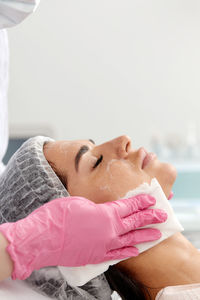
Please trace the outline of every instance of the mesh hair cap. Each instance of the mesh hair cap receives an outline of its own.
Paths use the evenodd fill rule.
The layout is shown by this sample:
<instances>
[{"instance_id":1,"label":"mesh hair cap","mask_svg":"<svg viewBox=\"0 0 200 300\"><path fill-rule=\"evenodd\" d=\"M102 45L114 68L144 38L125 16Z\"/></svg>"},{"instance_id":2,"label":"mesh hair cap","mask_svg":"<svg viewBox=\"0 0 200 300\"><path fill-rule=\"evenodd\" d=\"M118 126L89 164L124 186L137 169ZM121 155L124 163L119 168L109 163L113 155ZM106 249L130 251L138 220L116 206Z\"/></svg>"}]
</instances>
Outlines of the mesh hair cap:
<instances>
[{"instance_id":1,"label":"mesh hair cap","mask_svg":"<svg viewBox=\"0 0 200 300\"><path fill-rule=\"evenodd\" d=\"M0 178L0 224L7 222L14 222L25 217L37 208L50 201L57 198L70 196L68 192L45 158L43 151L44 144L54 140L47 137L37 136L26 141L11 158L5 170ZM33 272L30 277L26 280L34 289L51 298L62 300L69 299L80 300L85 299L92 300L99 299L106 300L111 299L111 290L104 275L101 275L95 278L80 288L78 287L71 287L66 281L62 274L57 267L47 267Z\"/></svg>"}]
</instances>

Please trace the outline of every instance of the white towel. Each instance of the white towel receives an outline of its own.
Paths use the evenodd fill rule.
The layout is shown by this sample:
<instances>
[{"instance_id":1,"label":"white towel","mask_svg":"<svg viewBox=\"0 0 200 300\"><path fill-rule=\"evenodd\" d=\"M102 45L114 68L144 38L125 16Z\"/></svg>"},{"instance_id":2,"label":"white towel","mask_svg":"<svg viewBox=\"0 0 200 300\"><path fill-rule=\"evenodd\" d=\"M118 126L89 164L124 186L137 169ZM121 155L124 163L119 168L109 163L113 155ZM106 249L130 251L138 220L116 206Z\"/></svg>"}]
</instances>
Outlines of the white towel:
<instances>
[{"instance_id":1,"label":"white towel","mask_svg":"<svg viewBox=\"0 0 200 300\"><path fill-rule=\"evenodd\" d=\"M161 239L151 242L143 243L136 245L140 253L146 250L151 248L174 234L177 232L183 231L183 228L176 217L172 208L161 187L157 180L153 178L150 185L146 183L142 184L137 188L127 193L123 198L127 198L133 196L143 193L146 193L156 198L156 204L149 208L153 208L164 209L168 215L168 219L163 223L156 224L145 226L145 228L150 227L159 229L162 233ZM101 274L105 272L109 267L111 265L117 264L121 260L114 260L96 264L92 264L84 266L78 267L59 267L60 270L65 277L68 283L73 286L79 286L83 285L92 279Z\"/></svg>"}]
</instances>

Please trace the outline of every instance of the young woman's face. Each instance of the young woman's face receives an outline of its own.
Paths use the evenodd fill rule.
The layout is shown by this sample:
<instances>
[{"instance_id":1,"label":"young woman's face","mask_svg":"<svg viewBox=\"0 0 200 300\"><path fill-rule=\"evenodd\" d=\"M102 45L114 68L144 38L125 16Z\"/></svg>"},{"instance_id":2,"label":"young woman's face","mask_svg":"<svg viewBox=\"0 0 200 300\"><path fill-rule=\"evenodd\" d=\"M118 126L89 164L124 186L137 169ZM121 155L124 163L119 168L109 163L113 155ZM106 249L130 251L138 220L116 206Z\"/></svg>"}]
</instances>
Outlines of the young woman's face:
<instances>
[{"instance_id":1,"label":"young woman's face","mask_svg":"<svg viewBox=\"0 0 200 300\"><path fill-rule=\"evenodd\" d=\"M176 170L172 165L165 163L161 163L154 154L147 155L148 152L143 148L136 149L132 148L130 138L126 136L121 136L117 138L100 145L96 145L90 140L66 141L49 142L44 148L44 153L47 160L58 175L63 178L67 178L67 187L68 191L71 196L81 196L89 199L97 203L101 203L116 200L124 196L129 191L135 188L145 182L150 183L151 179L155 177L162 187L167 197L169 196L174 182L176 178Z\"/></svg>"}]
</instances>

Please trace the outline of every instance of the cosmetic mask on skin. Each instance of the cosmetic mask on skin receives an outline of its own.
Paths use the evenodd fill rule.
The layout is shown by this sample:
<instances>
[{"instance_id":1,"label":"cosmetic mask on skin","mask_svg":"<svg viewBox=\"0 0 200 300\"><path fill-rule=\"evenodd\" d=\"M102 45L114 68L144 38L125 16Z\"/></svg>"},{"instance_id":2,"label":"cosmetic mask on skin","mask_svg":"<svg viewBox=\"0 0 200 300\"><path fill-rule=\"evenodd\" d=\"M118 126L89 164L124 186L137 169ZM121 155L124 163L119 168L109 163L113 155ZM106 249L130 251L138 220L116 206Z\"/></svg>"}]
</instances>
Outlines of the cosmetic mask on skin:
<instances>
[{"instance_id":1,"label":"cosmetic mask on skin","mask_svg":"<svg viewBox=\"0 0 200 300\"><path fill-rule=\"evenodd\" d=\"M183 231L183 228L176 217L172 208L161 187L157 180L153 178L150 185L146 183L142 184L137 188L127 193L123 198L126 198L140 194L146 193L152 196L156 199L156 204L149 208L155 208L162 209L166 211L168 215L168 219L163 223L154 224L143 227L146 228L150 227L159 229L161 231L162 235L160 239L155 241L143 243L136 245L140 253L141 253L149 249L178 232ZM88 282L88 281L105 272L109 267L111 265L117 264L121 260L109 261L98 264L92 264L88 265L79 267L58 267L66 279L69 284L73 286L79 286L83 285Z\"/></svg>"},{"instance_id":2,"label":"cosmetic mask on skin","mask_svg":"<svg viewBox=\"0 0 200 300\"><path fill-rule=\"evenodd\" d=\"M10 27L16 25L22 21L29 15L35 11L38 6L40 2L40 0L22 0L24 1L18 0L0 0L0 29Z\"/></svg>"}]
</instances>

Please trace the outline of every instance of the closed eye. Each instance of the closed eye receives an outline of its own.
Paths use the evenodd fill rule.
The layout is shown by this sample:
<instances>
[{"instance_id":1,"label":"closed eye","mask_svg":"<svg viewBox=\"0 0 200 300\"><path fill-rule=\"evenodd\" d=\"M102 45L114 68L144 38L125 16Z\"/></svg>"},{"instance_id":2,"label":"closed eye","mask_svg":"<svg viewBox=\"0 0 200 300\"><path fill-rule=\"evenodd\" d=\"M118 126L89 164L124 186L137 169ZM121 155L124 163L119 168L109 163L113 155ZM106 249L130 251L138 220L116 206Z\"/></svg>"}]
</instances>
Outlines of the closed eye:
<instances>
[{"instance_id":1,"label":"closed eye","mask_svg":"<svg viewBox=\"0 0 200 300\"><path fill-rule=\"evenodd\" d=\"M93 169L97 167L102 161L103 160L103 156L101 155L96 162L93 167Z\"/></svg>"}]
</instances>

